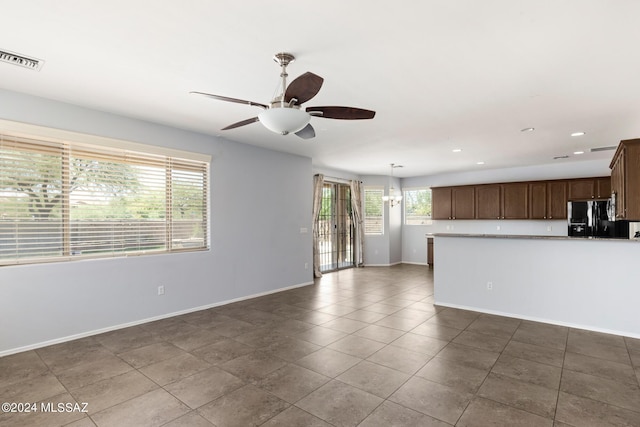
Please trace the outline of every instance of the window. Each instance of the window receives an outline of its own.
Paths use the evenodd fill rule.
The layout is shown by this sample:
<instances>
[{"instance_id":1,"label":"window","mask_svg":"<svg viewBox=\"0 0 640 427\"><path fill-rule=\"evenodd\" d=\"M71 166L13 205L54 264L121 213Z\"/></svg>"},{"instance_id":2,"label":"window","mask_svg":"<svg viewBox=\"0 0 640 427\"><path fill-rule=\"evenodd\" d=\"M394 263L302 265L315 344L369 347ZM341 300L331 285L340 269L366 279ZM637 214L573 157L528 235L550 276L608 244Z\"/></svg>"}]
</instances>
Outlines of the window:
<instances>
[{"instance_id":1,"label":"window","mask_svg":"<svg viewBox=\"0 0 640 427\"><path fill-rule=\"evenodd\" d=\"M365 234L374 235L380 235L384 234L384 218L383 213L384 211L382 198L384 189L381 187L364 187L364 194L365 198L364 205L364 224Z\"/></svg>"},{"instance_id":2,"label":"window","mask_svg":"<svg viewBox=\"0 0 640 427\"><path fill-rule=\"evenodd\" d=\"M208 188L208 162L86 143L0 135L0 265L53 261L92 257L104 257L208 249L207 205ZM141 145L132 143L137 149Z\"/></svg>"},{"instance_id":3,"label":"window","mask_svg":"<svg viewBox=\"0 0 640 427\"><path fill-rule=\"evenodd\" d=\"M405 225L419 225L428 224L431 219L432 203L431 190L428 188L404 189L404 217Z\"/></svg>"}]
</instances>

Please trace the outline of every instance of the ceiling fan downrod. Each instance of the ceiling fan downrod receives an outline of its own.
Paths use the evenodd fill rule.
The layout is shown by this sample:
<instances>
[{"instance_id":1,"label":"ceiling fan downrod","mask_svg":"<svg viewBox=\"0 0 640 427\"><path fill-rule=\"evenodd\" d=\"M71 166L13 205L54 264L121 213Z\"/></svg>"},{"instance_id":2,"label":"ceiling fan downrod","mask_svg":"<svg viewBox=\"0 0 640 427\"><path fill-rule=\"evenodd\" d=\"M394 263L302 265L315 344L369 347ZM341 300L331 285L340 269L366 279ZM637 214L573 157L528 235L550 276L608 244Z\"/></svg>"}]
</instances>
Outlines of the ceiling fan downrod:
<instances>
[{"instance_id":1,"label":"ceiling fan downrod","mask_svg":"<svg viewBox=\"0 0 640 427\"><path fill-rule=\"evenodd\" d=\"M280 97L280 103L281 109L293 105L294 101L293 98L289 103L289 105L285 105L285 93L287 86L287 79L288 75L286 69L289 64L295 61L295 56L289 53L282 52L274 55L273 60L281 66L282 70L280 75L282 79L282 91Z\"/></svg>"}]
</instances>

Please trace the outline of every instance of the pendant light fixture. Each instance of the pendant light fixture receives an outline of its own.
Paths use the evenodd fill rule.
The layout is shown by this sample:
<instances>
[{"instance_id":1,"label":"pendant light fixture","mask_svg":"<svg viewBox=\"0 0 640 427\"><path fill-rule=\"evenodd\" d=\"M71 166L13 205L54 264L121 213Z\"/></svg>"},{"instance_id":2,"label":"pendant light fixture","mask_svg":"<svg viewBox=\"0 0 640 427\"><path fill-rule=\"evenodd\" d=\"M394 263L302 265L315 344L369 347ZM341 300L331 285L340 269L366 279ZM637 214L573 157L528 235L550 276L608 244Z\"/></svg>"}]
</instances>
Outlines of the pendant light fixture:
<instances>
[{"instance_id":1,"label":"pendant light fixture","mask_svg":"<svg viewBox=\"0 0 640 427\"><path fill-rule=\"evenodd\" d=\"M393 184L393 169L398 168L404 167L401 165L396 165L393 163L390 164L391 169L390 186L388 195L382 197L383 202L388 202L390 207L393 207L400 204L402 199L401 193L396 194Z\"/></svg>"}]
</instances>

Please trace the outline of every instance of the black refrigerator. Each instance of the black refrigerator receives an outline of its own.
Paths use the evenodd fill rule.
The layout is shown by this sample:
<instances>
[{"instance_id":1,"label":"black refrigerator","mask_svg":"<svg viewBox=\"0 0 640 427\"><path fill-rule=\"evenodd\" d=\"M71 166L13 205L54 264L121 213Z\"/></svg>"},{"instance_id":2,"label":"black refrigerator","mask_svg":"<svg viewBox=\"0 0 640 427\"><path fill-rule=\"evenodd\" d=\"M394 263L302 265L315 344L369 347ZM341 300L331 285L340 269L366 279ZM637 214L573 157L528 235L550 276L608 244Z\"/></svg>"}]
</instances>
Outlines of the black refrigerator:
<instances>
[{"instance_id":1,"label":"black refrigerator","mask_svg":"<svg viewBox=\"0 0 640 427\"><path fill-rule=\"evenodd\" d=\"M629 229L628 226L628 221L615 221L615 216L614 207L609 199L601 200L572 201L568 202L568 235L574 237L589 237L628 238Z\"/></svg>"}]
</instances>

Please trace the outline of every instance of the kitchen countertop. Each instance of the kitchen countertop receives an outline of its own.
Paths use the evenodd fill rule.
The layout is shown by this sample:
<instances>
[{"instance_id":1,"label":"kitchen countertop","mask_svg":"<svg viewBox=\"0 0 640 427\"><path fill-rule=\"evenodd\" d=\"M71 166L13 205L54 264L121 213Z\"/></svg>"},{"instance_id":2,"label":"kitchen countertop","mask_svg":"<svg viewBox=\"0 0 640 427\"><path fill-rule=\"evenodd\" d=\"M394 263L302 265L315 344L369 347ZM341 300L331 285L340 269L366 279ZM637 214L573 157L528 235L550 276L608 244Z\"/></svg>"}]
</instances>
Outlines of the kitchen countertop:
<instances>
[{"instance_id":1,"label":"kitchen countertop","mask_svg":"<svg viewBox=\"0 0 640 427\"><path fill-rule=\"evenodd\" d=\"M562 236L523 235L493 234L475 234L453 233L436 233L432 234L426 234L427 238L432 237L454 237L477 238L489 238L512 239L527 239L550 240L573 240L577 241L594 240L618 241L640 243L640 239L609 238L607 237L584 237Z\"/></svg>"}]
</instances>

